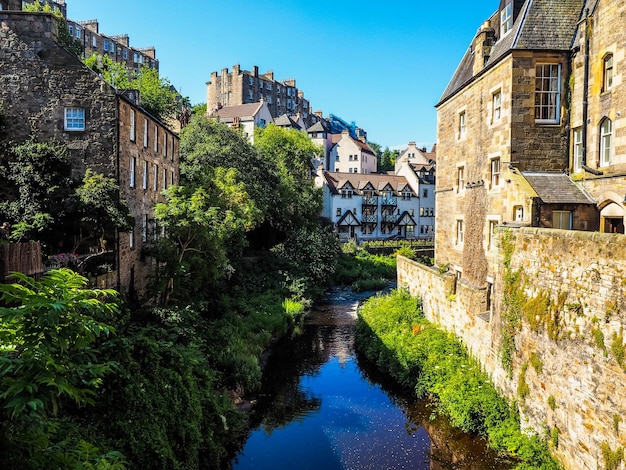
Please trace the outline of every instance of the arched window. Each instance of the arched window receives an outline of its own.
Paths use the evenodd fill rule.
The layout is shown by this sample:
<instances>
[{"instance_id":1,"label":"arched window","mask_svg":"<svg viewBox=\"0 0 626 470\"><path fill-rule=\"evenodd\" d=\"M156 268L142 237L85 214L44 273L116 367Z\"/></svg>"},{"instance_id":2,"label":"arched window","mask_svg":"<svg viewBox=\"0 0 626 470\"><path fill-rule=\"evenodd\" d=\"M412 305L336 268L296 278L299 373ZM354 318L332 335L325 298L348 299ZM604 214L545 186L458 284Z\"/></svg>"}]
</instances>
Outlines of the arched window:
<instances>
[{"instance_id":1,"label":"arched window","mask_svg":"<svg viewBox=\"0 0 626 470\"><path fill-rule=\"evenodd\" d=\"M612 122L609 118L605 118L601 121L600 128L600 166L606 166L610 165L611 161L612 147Z\"/></svg>"},{"instance_id":2,"label":"arched window","mask_svg":"<svg viewBox=\"0 0 626 470\"><path fill-rule=\"evenodd\" d=\"M611 90L613 81L613 54L607 54L603 60L603 77L602 92L605 92Z\"/></svg>"}]
</instances>

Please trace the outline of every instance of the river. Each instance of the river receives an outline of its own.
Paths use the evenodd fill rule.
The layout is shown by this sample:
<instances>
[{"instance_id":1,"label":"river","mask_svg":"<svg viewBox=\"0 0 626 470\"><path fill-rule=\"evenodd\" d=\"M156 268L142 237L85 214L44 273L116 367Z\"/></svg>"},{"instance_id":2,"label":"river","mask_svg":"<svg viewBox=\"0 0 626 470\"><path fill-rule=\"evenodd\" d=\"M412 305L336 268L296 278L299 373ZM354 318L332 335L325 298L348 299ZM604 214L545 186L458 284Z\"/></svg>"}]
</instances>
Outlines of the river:
<instances>
[{"instance_id":1,"label":"river","mask_svg":"<svg viewBox=\"0 0 626 470\"><path fill-rule=\"evenodd\" d=\"M427 401L417 401L406 391L398 390L394 384L354 353L354 335L358 302L371 294L355 294L345 290L333 290L307 315L302 335L277 342L266 366L262 389L252 412L252 428L247 441L232 463L232 469L312 470L423 469L433 470L446 469L464 470L511 469L512 465L500 459L486 447L481 439L466 435L454 429L442 418L432 419L432 409Z\"/></svg>"}]
</instances>

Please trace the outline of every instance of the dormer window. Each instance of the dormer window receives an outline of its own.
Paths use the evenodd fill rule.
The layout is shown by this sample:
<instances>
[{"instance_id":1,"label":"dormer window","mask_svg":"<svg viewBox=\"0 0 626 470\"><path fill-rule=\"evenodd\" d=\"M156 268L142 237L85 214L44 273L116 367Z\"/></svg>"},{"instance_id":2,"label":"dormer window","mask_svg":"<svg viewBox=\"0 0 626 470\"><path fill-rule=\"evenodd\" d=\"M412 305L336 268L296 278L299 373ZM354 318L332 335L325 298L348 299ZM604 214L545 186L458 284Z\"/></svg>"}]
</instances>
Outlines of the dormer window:
<instances>
[{"instance_id":1,"label":"dormer window","mask_svg":"<svg viewBox=\"0 0 626 470\"><path fill-rule=\"evenodd\" d=\"M509 33L512 28L513 24L512 11L512 7L511 3L507 3L503 9L500 13L501 20L500 31L502 37Z\"/></svg>"}]
</instances>

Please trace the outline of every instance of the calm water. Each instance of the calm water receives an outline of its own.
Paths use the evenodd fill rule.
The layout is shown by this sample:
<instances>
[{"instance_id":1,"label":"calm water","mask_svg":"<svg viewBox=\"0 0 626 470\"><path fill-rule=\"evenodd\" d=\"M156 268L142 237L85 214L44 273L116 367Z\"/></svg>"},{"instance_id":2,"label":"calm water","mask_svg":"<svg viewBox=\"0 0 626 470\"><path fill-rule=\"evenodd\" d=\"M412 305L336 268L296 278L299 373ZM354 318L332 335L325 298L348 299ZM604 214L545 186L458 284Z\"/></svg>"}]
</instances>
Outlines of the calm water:
<instances>
[{"instance_id":1,"label":"calm water","mask_svg":"<svg viewBox=\"0 0 626 470\"><path fill-rule=\"evenodd\" d=\"M374 469L464 469L479 470L512 468L486 450L482 442L453 430L445 420L430 420L431 410L426 402L417 402L394 388L392 384L354 354L354 327L359 296L336 290L308 315L303 335L277 343L267 365L263 389L253 410L253 428L245 445L232 464L233 469L359 470Z\"/></svg>"}]
</instances>

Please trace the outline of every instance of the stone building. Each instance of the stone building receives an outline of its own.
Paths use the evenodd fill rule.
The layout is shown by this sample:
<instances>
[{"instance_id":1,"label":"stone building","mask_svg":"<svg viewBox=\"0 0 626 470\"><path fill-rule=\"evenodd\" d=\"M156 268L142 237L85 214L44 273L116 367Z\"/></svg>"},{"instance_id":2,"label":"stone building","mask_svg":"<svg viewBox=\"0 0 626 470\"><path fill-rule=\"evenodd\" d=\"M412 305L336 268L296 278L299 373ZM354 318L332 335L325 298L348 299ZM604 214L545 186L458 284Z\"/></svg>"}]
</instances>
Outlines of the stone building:
<instances>
[{"instance_id":1,"label":"stone building","mask_svg":"<svg viewBox=\"0 0 626 470\"><path fill-rule=\"evenodd\" d=\"M575 178L594 198L600 211L600 231L624 233L624 224L626 197L626 94L625 71L626 57L626 3L622 1L598 0L587 0L573 43L572 58L570 140L570 170Z\"/></svg>"},{"instance_id":2,"label":"stone building","mask_svg":"<svg viewBox=\"0 0 626 470\"><path fill-rule=\"evenodd\" d=\"M584 190L567 176L568 160L568 96L571 46L583 5L583 0L552 1L548 0L501 0L497 11L482 24L438 103L437 168L436 264L451 264L459 277L477 286L491 285L494 274L494 232L498 225L519 226L523 225L583 230L598 230L598 218L594 202ZM550 191L557 184L568 191Z\"/></svg>"},{"instance_id":3,"label":"stone building","mask_svg":"<svg viewBox=\"0 0 626 470\"><path fill-rule=\"evenodd\" d=\"M280 80L275 80L273 71L269 71L264 74L259 74L258 66L254 66L252 71L242 70L239 65L235 65L230 73L228 68L222 69L221 75L216 71L211 73L210 79L207 83L207 112L211 114L220 107L233 106L258 102L264 99L274 120L284 114L301 118L307 128L313 125L317 120L316 114L312 113L309 101L304 98L304 93L298 89L294 79Z\"/></svg>"},{"instance_id":4,"label":"stone building","mask_svg":"<svg viewBox=\"0 0 626 470\"><path fill-rule=\"evenodd\" d=\"M116 259L116 275L113 283L124 292L132 289L143 290L150 267L150 260L142 256L142 244L157 233L151 225L153 204L162 197L159 192L165 187L178 182L178 136L138 106L138 92L133 90L119 91L108 84L58 43L57 19L49 13L29 13L18 11L1 11L0 16L0 100L7 123L7 132L12 142L19 143L32 136L42 141L54 139L66 145L72 158L72 177L80 179L87 168L116 179L120 188L120 196L128 205L135 220L135 229L131 234L114 233L109 247L113 246Z\"/></svg>"}]
</instances>

